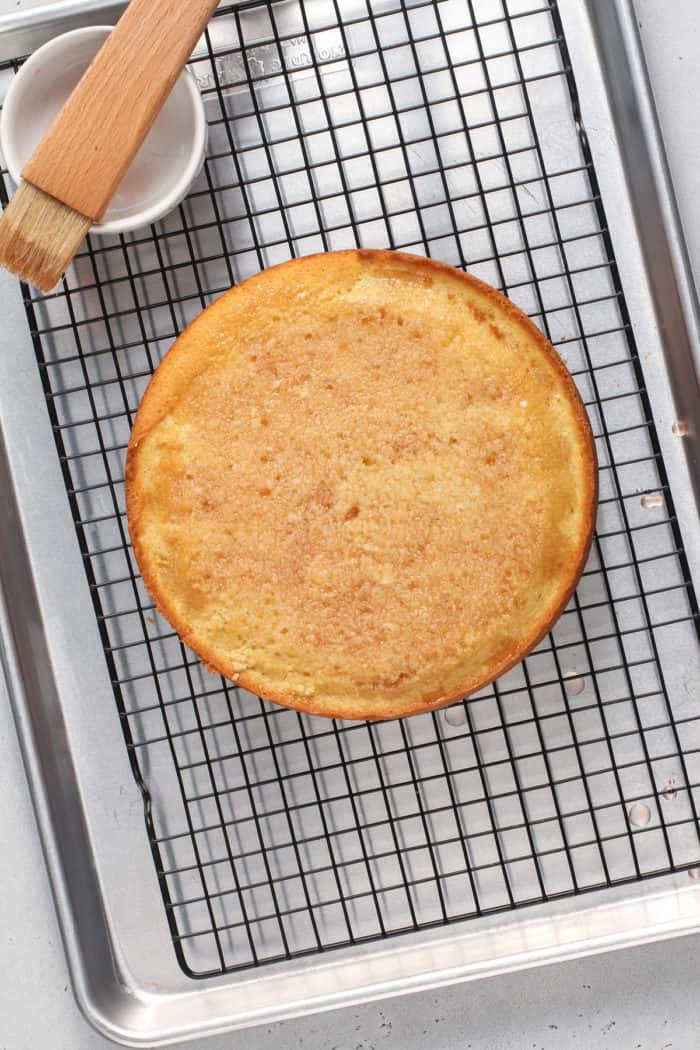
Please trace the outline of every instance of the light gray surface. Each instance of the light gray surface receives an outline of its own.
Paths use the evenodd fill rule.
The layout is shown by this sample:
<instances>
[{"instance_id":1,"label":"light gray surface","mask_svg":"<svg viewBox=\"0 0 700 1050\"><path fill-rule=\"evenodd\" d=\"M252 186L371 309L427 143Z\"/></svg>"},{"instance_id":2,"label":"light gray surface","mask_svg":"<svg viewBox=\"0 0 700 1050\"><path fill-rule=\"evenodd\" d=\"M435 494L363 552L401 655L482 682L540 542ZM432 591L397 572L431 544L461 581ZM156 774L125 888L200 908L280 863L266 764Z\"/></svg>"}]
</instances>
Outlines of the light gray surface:
<instances>
[{"instance_id":1,"label":"light gray surface","mask_svg":"<svg viewBox=\"0 0 700 1050\"><path fill-rule=\"evenodd\" d=\"M224 1047L320 1046L345 1050L422 1046L440 1047L509 1048L590 1046L607 1040L619 1048L693 1048L700 1014L695 988L696 958L700 937L456 988L449 990L287 1024L201 1044L216 1050ZM0 1046L13 1050L48 1046L86 1050L109 1045L89 1031L76 1012L67 983L61 948L9 713L0 699L0 787L3 854L0 864L0 960L6 978L0 996ZM665 0L637 0L639 12L696 275L700 276L700 220L694 183L700 157L700 135L695 116L700 50L700 15L695 0L677 0L671 25ZM1 0L0 12L15 7L14 0Z\"/></svg>"}]
</instances>

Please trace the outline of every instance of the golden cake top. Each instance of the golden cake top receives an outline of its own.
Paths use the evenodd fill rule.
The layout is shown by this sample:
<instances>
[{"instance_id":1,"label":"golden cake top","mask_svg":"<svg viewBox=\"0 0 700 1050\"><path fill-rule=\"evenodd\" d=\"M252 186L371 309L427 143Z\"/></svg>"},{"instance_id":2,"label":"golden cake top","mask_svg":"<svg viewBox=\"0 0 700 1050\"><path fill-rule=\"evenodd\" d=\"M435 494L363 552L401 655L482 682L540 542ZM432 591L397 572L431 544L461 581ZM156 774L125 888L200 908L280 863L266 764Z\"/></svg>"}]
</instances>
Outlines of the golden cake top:
<instances>
[{"instance_id":1,"label":"golden cake top","mask_svg":"<svg viewBox=\"0 0 700 1050\"><path fill-rule=\"evenodd\" d=\"M263 272L225 294L184 332L158 369L140 406L126 464L130 532L144 580L160 611L212 669L269 699L310 712L344 718L388 718L434 708L479 688L519 660L545 633L570 597L589 549L596 501L595 453L588 420L572 380L549 342L516 307L489 286L443 264L399 253L350 251L303 258Z\"/></svg>"}]
</instances>

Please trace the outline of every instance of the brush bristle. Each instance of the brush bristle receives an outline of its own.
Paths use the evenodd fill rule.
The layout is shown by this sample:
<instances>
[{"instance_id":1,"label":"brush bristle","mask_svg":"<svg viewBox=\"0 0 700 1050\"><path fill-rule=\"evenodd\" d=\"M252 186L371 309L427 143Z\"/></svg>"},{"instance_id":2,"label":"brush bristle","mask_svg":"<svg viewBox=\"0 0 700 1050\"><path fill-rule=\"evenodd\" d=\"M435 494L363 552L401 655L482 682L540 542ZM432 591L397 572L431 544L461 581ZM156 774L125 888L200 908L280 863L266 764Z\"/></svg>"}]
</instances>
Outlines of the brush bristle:
<instances>
[{"instance_id":1,"label":"brush bristle","mask_svg":"<svg viewBox=\"0 0 700 1050\"><path fill-rule=\"evenodd\" d=\"M0 264L44 292L50 291L58 282L78 250L93 221L27 182L22 182L2 215L0 222Z\"/></svg>"}]
</instances>

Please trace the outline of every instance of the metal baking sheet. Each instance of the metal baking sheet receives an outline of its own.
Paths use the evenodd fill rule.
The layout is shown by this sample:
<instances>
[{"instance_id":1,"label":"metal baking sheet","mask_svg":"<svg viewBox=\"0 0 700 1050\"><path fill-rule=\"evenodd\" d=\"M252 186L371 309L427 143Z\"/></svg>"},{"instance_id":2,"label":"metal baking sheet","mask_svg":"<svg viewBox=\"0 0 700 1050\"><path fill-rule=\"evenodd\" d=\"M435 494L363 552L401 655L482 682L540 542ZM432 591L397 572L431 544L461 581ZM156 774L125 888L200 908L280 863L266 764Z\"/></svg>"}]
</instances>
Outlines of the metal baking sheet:
<instances>
[{"instance_id":1,"label":"metal baking sheet","mask_svg":"<svg viewBox=\"0 0 700 1050\"><path fill-rule=\"evenodd\" d=\"M0 279L8 352L0 360L3 504L0 508L3 655L79 1003L99 1030L127 1044L151 1045L698 929L700 668L693 576L697 581L697 312L629 5L595 0L498 0L290 2L223 6L192 60L211 117L209 162L185 205L162 224L125 239L90 241L57 293L35 298L4 274ZM124 524L121 475L129 422L152 368L184 323L234 280L295 254L354 245L418 250L464 267L506 290L554 340L581 388L597 435L602 497L596 544L576 599L544 644L508 678L448 712L374 727L307 719L266 705L204 672L155 613L134 570ZM108 21L120 5L72 2L0 22L0 54L11 60L78 21Z\"/></svg>"}]
</instances>

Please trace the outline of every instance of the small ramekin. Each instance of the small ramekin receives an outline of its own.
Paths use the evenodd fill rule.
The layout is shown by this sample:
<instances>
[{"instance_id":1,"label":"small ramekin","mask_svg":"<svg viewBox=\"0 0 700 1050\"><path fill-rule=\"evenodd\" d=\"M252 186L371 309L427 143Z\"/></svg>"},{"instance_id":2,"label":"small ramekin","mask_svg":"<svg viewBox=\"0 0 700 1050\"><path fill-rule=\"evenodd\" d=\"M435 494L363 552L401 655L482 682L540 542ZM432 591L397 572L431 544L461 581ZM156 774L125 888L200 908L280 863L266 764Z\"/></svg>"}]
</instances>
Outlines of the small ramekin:
<instances>
[{"instance_id":1,"label":"small ramekin","mask_svg":"<svg viewBox=\"0 0 700 1050\"><path fill-rule=\"evenodd\" d=\"M207 125L202 97L192 74L186 69L179 78L102 220L90 229L93 234L108 235L132 231L156 222L182 201L202 169L207 146ZM0 121L0 145L11 179L19 185L22 168L113 27L101 26L77 29L55 38L37 50L20 69L7 92Z\"/></svg>"}]
</instances>

